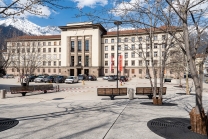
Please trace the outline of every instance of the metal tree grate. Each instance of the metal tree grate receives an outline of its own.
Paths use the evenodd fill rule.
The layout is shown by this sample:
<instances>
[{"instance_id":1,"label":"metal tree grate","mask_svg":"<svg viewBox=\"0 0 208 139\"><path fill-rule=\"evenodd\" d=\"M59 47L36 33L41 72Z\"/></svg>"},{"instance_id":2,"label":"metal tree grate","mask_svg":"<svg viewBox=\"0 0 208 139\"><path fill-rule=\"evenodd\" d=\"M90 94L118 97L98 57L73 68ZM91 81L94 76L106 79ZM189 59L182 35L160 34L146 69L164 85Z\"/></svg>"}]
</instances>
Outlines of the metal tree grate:
<instances>
[{"instance_id":1,"label":"metal tree grate","mask_svg":"<svg viewBox=\"0 0 208 139\"><path fill-rule=\"evenodd\" d=\"M11 128L17 125L19 122L18 120L5 118L0 118L0 132Z\"/></svg>"}]
</instances>

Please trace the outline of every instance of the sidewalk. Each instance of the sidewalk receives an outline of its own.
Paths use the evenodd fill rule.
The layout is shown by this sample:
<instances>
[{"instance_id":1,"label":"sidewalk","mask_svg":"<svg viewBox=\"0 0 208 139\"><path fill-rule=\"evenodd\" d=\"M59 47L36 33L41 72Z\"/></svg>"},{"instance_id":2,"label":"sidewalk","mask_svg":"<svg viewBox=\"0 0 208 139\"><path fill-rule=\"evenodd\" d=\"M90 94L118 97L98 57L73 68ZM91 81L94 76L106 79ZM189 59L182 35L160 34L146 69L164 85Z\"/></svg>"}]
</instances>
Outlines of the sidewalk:
<instances>
[{"instance_id":1,"label":"sidewalk","mask_svg":"<svg viewBox=\"0 0 208 139\"><path fill-rule=\"evenodd\" d=\"M19 124L13 128L0 132L0 138L19 139L37 138L40 139L50 138L55 139L59 138L90 139L152 139L173 138L177 138L171 135L168 137L162 137L151 131L150 127L150 121L158 118L162 118L166 120L170 118L174 119L179 118L189 118L189 112L195 104L195 95L180 95L180 93L185 93L183 89L172 86L176 86L167 82L167 95L164 96L164 106L155 106L151 105L152 100L149 100L147 96L135 96L135 100L129 100L128 96L120 97L115 97L115 100L110 100L110 97L98 97L95 89L90 92L83 92L77 93L68 91L64 91L57 93L40 94L23 97L12 97L4 99L0 99L0 107L1 113L0 118L14 118L19 120ZM126 83L125 87L134 88L135 84L144 85L149 83L145 80L132 79L130 82ZM208 107L208 93L203 93L203 105L206 111ZM191 133L188 134L192 136L189 139L196 137L199 138L205 138ZM166 129L168 133L169 129L164 127L160 129ZM173 130L177 135L177 128ZM186 135L184 130L179 129ZM184 137L182 133L180 133L182 137Z\"/></svg>"}]
</instances>

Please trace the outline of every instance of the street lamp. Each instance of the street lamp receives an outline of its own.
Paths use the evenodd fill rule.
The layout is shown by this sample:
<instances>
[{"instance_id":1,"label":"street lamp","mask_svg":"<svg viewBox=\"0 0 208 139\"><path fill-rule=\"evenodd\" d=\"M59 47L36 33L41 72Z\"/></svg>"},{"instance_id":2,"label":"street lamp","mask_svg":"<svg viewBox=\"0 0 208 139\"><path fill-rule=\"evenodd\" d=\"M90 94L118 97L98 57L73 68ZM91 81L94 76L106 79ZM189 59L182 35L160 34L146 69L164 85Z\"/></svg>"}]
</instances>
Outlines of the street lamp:
<instances>
[{"instance_id":1,"label":"street lamp","mask_svg":"<svg viewBox=\"0 0 208 139\"><path fill-rule=\"evenodd\" d=\"M118 87L118 48L119 34L119 25L123 24L122 23L121 21L115 21L114 24L117 25L117 50L116 48L117 52L117 89Z\"/></svg>"}]
</instances>

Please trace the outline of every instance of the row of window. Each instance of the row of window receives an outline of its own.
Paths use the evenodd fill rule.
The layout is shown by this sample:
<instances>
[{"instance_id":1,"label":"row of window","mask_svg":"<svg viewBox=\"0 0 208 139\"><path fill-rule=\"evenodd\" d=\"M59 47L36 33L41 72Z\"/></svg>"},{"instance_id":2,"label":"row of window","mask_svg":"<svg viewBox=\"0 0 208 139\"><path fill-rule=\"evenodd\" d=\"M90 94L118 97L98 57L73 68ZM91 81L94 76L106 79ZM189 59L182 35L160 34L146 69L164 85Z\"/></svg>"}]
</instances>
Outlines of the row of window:
<instances>
[{"instance_id":1,"label":"row of window","mask_svg":"<svg viewBox=\"0 0 208 139\"><path fill-rule=\"evenodd\" d=\"M85 56L85 58L84 61L82 61L82 56L79 56L77 57L78 59L77 59L77 63L75 63L75 56L71 56L71 62L70 62L70 66L81 66L83 65L86 66L86 67L89 66L89 56ZM82 62L83 62L83 63ZM76 64L76 65L75 65Z\"/></svg>"},{"instance_id":2,"label":"row of window","mask_svg":"<svg viewBox=\"0 0 208 139\"><path fill-rule=\"evenodd\" d=\"M47 61L43 61L43 66L46 66L46 63L48 63L47 67L48 66L52 66L52 62L51 61L45 62ZM53 66L57 66L57 61L53 61ZM61 66L61 61L59 61L58 66Z\"/></svg>"},{"instance_id":3,"label":"row of window","mask_svg":"<svg viewBox=\"0 0 208 139\"><path fill-rule=\"evenodd\" d=\"M17 50L17 54L18 52L19 54L21 49L21 54L22 53L28 52L26 53L35 52L36 52L37 49L37 52L41 52L41 49L42 48L22 48L20 49L16 49L12 49L12 53L15 53L16 51ZM57 48L53 48L53 49L52 48L48 48L48 53L52 52L52 50L53 50L54 53L57 52ZM42 51L43 49L43 53L46 53L46 48L43 48ZM59 48L59 52L61 52L61 48Z\"/></svg>"},{"instance_id":4,"label":"row of window","mask_svg":"<svg viewBox=\"0 0 208 139\"><path fill-rule=\"evenodd\" d=\"M128 60L125 60L124 62L124 66L129 66L129 63ZM153 63L156 67L158 64L158 60L153 60ZM131 60L131 65L130 66L135 66L135 60ZM137 61L140 62L138 64L139 66L143 66L143 61L141 60ZM109 61L105 61L104 65L105 63L105 66L109 66ZM150 60L146 60L148 66L150 66ZM114 66L114 61L111 61L110 65L111 63L111 66Z\"/></svg>"},{"instance_id":5,"label":"row of window","mask_svg":"<svg viewBox=\"0 0 208 139\"><path fill-rule=\"evenodd\" d=\"M131 73L133 74L137 74L135 72L135 69L131 69ZM124 73L128 73L129 69L124 69ZM143 70L141 69L139 69L139 74L142 74ZM114 73L115 72L113 68L112 70L111 68L110 73ZM108 73L109 69L105 69L105 73ZM157 71L156 69L156 73L157 75Z\"/></svg>"},{"instance_id":6,"label":"row of window","mask_svg":"<svg viewBox=\"0 0 208 139\"><path fill-rule=\"evenodd\" d=\"M35 46L48 46L46 45L51 46L52 46L52 42L20 42L22 43L18 42L18 43L13 42L12 45L13 46L19 46L17 47L24 46L32 46L30 45ZM53 44L54 46L61 45L61 41L56 42L58 41L54 41Z\"/></svg>"},{"instance_id":7,"label":"row of window","mask_svg":"<svg viewBox=\"0 0 208 139\"><path fill-rule=\"evenodd\" d=\"M135 58L135 55L138 55L138 57L143 57L143 52L135 53L136 52L131 52L131 58ZM158 52L153 52L153 57L158 57ZM146 57L150 57L150 52L146 52ZM124 53L124 58L128 58L128 53ZM165 51L162 51L162 55L161 53L162 57L165 55ZM108 53L105 53L104 57L105 55L105 58L108 58ZM111 57L113 57L114 59L115 55L114 53L113 53L111 53Z\"/></svg>"},{"instance_id":8,"label":"row of window","mask_svg":"<svg viewBox=\"0 0 208 139\"><path fill-rule=\"evenodd\" d=\"M37 69L37 72L40 73L40 72L45 73L46 71L43 67L42 71L39 69ZM53 69L53 73L56 73L57 69ZM51 73L51 69L48 69L48 73ZM58 69L58 73L61 73L61 69ZM15 70L16 69L12 68L12 72L15 72ZM16 70L16 72L19 72L19 70Z\"/></svg>"},{"instance_id":9,"label":"row of window","mask_svg":"<svg viewBox=\"0 0 208 139\"><path fill-rule=\"evenodd\" d=\"M78 51L82 51L82 40L78 40L77 43L77 49ZM89 51L89 40L85 40L85 42L84 47L85 51ZM71 52L74 52L75 50L75 41L71 41L71 45L70 43L71 47Z\"/></svg>"},{"instance_id":10,"label":"row of window","mask_svg":"<svg viewBox=\"0 0 208 139\"><path fill-rule=\"evenodd\" d=\"M144 40L144 38L142 37L133 37L129 38L123 38L123 41L122 38L119 38L118 42L132 42L139 41L140 42ZM112 39L114 38L110 39L110 42L109 39L105 39L104 42L107 43L115 43L115 40L117 39ZM157 41L158 39L158 35L154 35L153 38L154 41ZM166 40L167 37L165 36L167 35L163 35L161 36L162 40ZM150 41L150 37L148 36L146 36L146 41ZM138 40L135 39L138 38Z\"/></svg>"},{"instance_id":11,"label":"row of window","mask_svg":"<svg viewBox=\"0 0 208 139\"><path fill-rule=\"evenodd\" d=\"M139 44L138 47L135 47L135 44L130 45L132 46L126 45L125 44L123 48L121 45L118 45L118 50L130 50L143 49L143 48L142 44ZM156 42L155 44L154 42L153 49L155 49L159 48L159 46ZM115 50L115 48L113 44L111 47L110 45L110 50L113 51ZM162 46L162 48L167 48L167 44L163 43ZM150 49L150 44L146 44L146 49ZM169 47L174 47L174 43L171 43ZM108 46L105 46L105 51L108 51Z\"/></svg>"}]
</instances>

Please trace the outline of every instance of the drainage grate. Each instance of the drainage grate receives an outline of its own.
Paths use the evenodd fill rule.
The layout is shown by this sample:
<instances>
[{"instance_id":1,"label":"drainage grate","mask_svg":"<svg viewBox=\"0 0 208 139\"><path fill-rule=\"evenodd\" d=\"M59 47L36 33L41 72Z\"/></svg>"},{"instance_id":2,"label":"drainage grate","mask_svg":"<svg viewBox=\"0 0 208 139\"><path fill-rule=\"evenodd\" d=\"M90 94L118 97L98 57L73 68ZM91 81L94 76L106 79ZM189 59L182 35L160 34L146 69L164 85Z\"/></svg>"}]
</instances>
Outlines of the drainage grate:
<instances>
[{"instance_id":1,"label":"drainage grate","mask_svg":"<svg viewBox=\"0 0 208 139\"><path fill-rule=\"evenodd\" d=\"M19 122L18 120L5 118L0 118L0 132L11 128L17 125Z\"/></svg>"},{"instance_id":2,"label":"drainage grate","mask_svg":"<svg viewBox=\"0 0 208 139\"><path fill-rule=\"evenodd\" d=\"M190 119L186 118L172 118L166 117L164 118L159 118L151 120L147 123L147 125L151 131L158 135L167 139L207 139L206 136L202 135L196 133L191 131L190 128Z\"/></svg>"}]
</instances>

